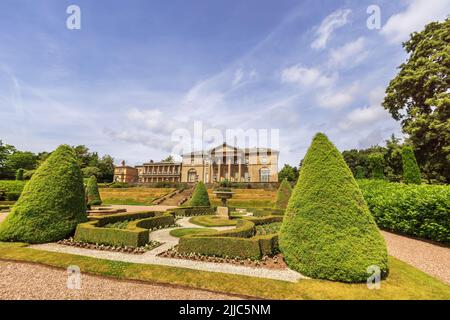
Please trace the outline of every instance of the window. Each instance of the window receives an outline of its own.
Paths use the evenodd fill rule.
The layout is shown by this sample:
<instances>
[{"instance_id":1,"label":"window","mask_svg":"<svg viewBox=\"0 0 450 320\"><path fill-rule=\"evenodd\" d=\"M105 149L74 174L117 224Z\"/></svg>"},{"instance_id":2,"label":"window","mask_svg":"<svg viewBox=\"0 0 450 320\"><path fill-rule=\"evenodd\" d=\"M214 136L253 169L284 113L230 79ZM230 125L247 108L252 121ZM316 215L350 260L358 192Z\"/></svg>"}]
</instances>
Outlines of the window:
<instances>
[{"instance_id":1,"label":"window","mask_svg":"<svg viewBox=\"0 0 450 320\"><path fill-rule=\"evenodd\" d=\"M260 182L269 182L270 172L271 171L267 168L262 168L260 171Z\"/></svg>"},{"instance_id":2,"label":"window","mask_svg":"<svg viewBox=\"0 0 450 320\"><path fill-rule=\"evenodd\" d=\"M197 174L195 169L190 169L188 172L188 182L196 182L197 178Z\"/></svg>"}]
</instances>

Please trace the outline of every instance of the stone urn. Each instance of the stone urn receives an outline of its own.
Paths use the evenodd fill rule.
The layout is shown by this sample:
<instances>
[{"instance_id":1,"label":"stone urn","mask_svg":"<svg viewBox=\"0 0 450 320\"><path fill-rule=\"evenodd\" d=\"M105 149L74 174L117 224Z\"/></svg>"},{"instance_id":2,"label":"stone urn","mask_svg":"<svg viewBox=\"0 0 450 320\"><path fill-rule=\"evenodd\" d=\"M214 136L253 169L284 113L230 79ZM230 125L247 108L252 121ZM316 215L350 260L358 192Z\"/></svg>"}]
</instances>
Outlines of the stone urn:
<instances>
[{"instance_id":1,"label":"stone urn","mask_svg":"<svg viewBox=\"0 0 450 320\"><path fill-rule=\"evenodd\" d=\"M216 210L217 215L222 216L229 218L229 210L227 206L227 200L231 198L233 198L232 197L234 193L229 189L218 189L212 192L215 194L220 200L221 198L222 206L217 206L217 212Z\"/></svg>"}]
</instances>

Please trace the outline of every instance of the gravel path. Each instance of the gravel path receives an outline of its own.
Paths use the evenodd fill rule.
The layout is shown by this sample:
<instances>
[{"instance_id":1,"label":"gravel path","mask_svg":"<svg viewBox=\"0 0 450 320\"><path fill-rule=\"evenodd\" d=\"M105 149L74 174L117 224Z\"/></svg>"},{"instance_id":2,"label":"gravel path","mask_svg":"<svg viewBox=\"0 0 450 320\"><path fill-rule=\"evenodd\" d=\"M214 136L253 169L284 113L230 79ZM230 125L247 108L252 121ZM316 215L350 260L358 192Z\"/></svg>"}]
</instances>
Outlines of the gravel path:
<instances>
[{"instance_id":1,"label":"gravel path","mask_svg":"<svg viewBox=\"0 0 450 320\"><path fill-rule=\"evenodd\" d=\"M10 299L14 300L19 299L38 299L42 300L57 299L88 299L92 300L105 299L131 299L162 300L171 299L188 300L213 299L218 300L235 299L239 299L240 297L195 289L175 286L170 286L132 281L117 280L112 278L81 274L81 286L79 290L67 288L68 273L62 269L52 268L41 265L2 261L0 259L0 300Z\"/></svg>"},{"instance_id":2,"label":"gravel path","mask_svg":"<svg viewBox=\"0 0 450 320\"><path fill-rule=\"evenodd\" d=\"M449 284L450 284L450 248L441 246L427 242L410 238L384 231L381 231L386 241L389 254Z\"/></svg>"},{"instance_id":3,"label":"gravel path","mask_svg":"<svg viewBox=\"0 0 450 320\"><path fill-rule=\"evenodd\" d=\"M156 231L150 233L150 239L164 243L162 245L152 250L140 255L129 254L125 253L106 251L102 251L61 245L53 243L34 245L28 246L31 248L55 252L61 252L110 260L147 264L161 265L179 267L205 271L236 274L294 282L307 278L290 269L280 270L258 268L228 264L171 258L156 256L178 244L179 239L170 235L170 231L178 228L169 228ZM176 221L182 227L192 227L201 228L201 226L191 224L188 220L191 218L187 217ZM233 228L235 226L229 226L225 227L215 227L215 229L222 230Z\"/></svg>"}]
</instances>

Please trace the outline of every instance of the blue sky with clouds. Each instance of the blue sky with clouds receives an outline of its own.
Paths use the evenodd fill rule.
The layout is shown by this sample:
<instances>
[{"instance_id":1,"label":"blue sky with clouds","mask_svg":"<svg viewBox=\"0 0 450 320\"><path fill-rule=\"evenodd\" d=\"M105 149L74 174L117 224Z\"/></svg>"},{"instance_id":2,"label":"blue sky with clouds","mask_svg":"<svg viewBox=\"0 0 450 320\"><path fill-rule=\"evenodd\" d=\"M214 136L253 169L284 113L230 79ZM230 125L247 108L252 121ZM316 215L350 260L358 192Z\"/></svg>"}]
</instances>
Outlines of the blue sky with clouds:
<instances>
[{"instance_id":1,"label":"blue sky with clouds","mask_svg":"<svg viewBox=\"0 0 450 320\"><path fill-rule=\"evenodd\" d=\"M61 143L84 144L102 154L111 154L118 162L123 159L134 165L151 159L160 160L173 150L172 134L181 128L192 132L194 122L200 121L204 128L233 129L279 129L280 168L284 162L297 165L304 154L313 135L318 131L325 132L341 150L380 144L393 133L400 135L399 126L380 105L386 86L406 57L401 45L410 32L420 30L428 22L444 19L450 12L450 0L360 1L356 0L334 1L189 0L165 1L132 0L128 1L48 0L1 0L0 8L0 139L21 149L36 151L51 150ZM66 7L76 3L81 9L81 30L67 30L66 25ZM378 5L381 11L381 29L370 29L366 26L368 5Z\"/></svg>"}]
</instances>

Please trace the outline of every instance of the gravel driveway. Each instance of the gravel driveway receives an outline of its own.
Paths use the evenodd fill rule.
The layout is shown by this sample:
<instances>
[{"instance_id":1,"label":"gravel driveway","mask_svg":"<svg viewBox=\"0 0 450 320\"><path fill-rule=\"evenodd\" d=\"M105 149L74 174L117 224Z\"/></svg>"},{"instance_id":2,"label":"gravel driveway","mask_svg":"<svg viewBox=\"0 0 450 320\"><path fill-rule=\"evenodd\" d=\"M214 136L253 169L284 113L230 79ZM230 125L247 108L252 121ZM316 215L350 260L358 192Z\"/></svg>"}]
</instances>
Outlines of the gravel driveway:
<instances>
[{"instance_id":1,"label":"gravel driveway","mask_svg":"<svg viewBox=\"0 0 450 320\"><path fill-rule=\"evenodd\" d=\"M81 277L81 289L68 289L67 284L68 274L65 270L47 267L42 265L2 261L0 259L0 300L10 299L14 300L19 299L37 299L41 300L58 299L82 299L87 300L110 299L128 299L165 300L169 299L184 300L188 300L213 299L217 300L238 299L239 297L223 294L187 288L129 281L125 281L104 277L82 274Z\"/></svg>"},{"instance_id":2,"label":"gravel driveway","mask_svg":"<svg viewBox=\"0 0 450 320\"><path fill-rule=\"evenodd\" d=\"M384 231L381 231L386 241L389 254L449 284L450 284L450 248L427 242L410 238Z\"/></svg>"}]
</instances>

